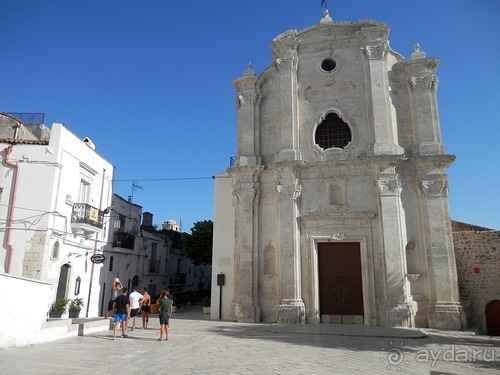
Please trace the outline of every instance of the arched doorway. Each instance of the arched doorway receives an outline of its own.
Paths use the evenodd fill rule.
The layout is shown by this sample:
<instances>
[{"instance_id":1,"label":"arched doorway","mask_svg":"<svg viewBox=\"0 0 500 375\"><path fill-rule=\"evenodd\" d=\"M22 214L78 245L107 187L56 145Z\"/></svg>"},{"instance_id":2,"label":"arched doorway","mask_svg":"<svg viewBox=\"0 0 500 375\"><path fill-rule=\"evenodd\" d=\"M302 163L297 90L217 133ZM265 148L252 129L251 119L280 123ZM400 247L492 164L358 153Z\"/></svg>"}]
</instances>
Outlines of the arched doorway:
<instances>
[{"instance_id":1,"label":"arched doorway","mask_svg":"<svg viewBox=\"0 0 500 375\"><path fill-rule=\"evenodd\" d=\"M67 290L69 278L69 271L71 267L69 264L65 264L61 266L59 278L56 295L56 299L62 298L66 298L67 294Z\"/></svg>"},{"instance_id":2,"label":"arched doorway","mask_svg":"<svg viewBox=\"0 0 500 375\"><path fill-rule=\"evenodd\" d=\"M139 290L139 277L140 276L136 275L132 278L132 291L136 286Z\"/></svg>"},{"instance_id":3,"label":"arched doorway","mask_svg":"<svg viewBox=\"0 0 500 375\"><path fill-rule=\"evenodd\" d=\"M489 302L486 306L485 310L487 330L488 334L492 336L500 336L500 300L494 300Z\"/></svg>"}]
</instances>

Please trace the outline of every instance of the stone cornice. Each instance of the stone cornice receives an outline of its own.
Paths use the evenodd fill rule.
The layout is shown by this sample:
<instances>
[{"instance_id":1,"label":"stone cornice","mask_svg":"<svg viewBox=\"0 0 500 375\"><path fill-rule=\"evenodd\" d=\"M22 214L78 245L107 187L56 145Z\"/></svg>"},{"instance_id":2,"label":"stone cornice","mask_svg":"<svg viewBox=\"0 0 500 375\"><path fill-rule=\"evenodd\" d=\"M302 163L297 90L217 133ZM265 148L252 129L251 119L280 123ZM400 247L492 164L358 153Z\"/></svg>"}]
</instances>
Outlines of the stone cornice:
<instances>
[{"instance_id":1,"label":"stone cornice","mask_svg":"<svg viewBox=\"0 0 500 375\"><path fill-rule=\"evenodd\" d=\"M344 220L348 219L349 220L370 219L376 216L376 213L368 211L364 212L354 212L344 213L321 211L320 210L316 211L313 210L305 214L299 216L298 219L304 221L317 220L323 218L331 220L332 219Z\"/></svg>"}]
</instances>

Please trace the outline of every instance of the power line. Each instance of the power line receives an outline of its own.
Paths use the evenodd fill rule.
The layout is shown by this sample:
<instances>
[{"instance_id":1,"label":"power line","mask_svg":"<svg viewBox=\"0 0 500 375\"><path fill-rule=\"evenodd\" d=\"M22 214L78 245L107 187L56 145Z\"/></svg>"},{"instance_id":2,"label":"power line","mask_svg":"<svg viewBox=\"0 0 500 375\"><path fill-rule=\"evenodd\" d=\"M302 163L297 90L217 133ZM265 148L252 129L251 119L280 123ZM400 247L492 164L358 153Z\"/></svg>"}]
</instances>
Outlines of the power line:
<instances>
[{"instance_id":1,"label":"power line","mask_svg":"<svg viewBox=\"0 0 500 375\"><path fill-rule=\"evenodd\" d=\"M130 179L115 179L112 181L117 182L125 182L152 181L169 181L190 180L203 180L214 179L211 177L182 177L180 178L156 178L136 179L138 178Z\"/></svg>"}]
</instances>

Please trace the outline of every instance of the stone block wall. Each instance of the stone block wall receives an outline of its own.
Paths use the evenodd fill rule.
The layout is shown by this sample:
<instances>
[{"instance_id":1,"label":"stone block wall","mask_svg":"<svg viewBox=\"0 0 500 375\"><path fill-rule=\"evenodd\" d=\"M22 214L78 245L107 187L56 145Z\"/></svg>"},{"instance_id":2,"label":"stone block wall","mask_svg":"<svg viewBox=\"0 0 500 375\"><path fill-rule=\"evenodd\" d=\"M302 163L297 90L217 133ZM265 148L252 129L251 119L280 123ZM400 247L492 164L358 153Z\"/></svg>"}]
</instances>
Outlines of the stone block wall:
<instances>
[{"instance_id":1,"label":"stone block wall","mask_svg":"<svg viewBox=\"0 0 500 375\"><path fill-rule=\"evenodd\" d=\"M486 305L491 301L496 299L500 299L500 231L472 231L458 231L453 233L460 297L462 303L467 316L467 327L475 330L479 333L486 333L485 310Z\"/></svg>"}]
</instances>

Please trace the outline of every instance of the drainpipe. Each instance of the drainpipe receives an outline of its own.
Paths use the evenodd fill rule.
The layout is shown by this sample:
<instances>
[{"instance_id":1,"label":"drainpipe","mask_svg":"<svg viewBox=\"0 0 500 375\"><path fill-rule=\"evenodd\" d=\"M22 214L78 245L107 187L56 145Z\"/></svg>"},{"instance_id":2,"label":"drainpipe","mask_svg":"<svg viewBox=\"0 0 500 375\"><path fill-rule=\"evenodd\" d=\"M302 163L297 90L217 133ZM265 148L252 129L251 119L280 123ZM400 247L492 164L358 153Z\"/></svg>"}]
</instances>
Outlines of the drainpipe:
<instances>
[{"instance_id":1,"label":"drainpipe","mask_svg":"<svg viewBox=\"0 0 500 375\"><path fill-rule=\"evenodd\" d=\"M92 262L90 279L89 288L88 298L86 312L86 318L88 318L90 302L91 301L91 297L93 278L95 265L94 262ZM104 189L105 175L106 169L103 168L102 177L101 192L100 196L99 211L103 210L102 209L102 205ZM97 253L97 249L99 236L99 232L97 232L96 235L93 254L95 255Z\"/></svg>"},{"instance_id":2,"label":"drainpipe","mask_svg":"<svg viewBox=\"0 0 500 375\"><path fill-rule=\"evenodd\" d=\"M8 214L7 218L6 227L5 244L7 248L7 262L5 272L10 274L11 265L12 263L13 247L10 241L12 229L12 224L14 212L17 190L18 179L18 175L19 169L17 164L11 163L8 159L12 151L12 145L4 149L5 155L3 160L3 164L14 169L14 173L12 183L12 187L9 202Z\"/></svg>"}]
</instances>

